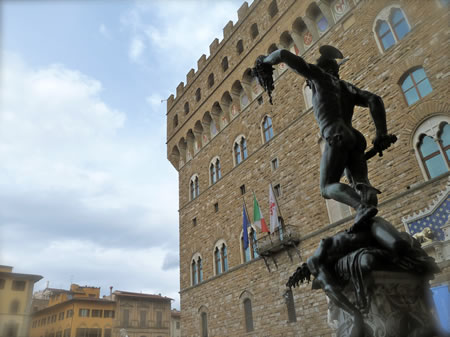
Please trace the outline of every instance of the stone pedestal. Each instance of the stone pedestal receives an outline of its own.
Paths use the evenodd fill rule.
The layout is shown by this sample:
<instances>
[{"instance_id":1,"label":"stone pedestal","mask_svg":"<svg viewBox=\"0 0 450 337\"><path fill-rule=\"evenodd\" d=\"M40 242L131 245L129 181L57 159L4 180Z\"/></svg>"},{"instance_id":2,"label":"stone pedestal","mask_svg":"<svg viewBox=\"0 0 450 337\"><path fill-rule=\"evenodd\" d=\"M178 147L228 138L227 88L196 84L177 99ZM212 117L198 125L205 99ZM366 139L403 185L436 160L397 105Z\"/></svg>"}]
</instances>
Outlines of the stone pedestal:
<instances>
[{"instance_id":1,"label":"stone pedestal","mask_svg":"<svg viewBox=\"0 0 450 337\"><path fill-rule=\"evenodd\" d=\"M435 327L436 321L432 313L431 297L428 282L415 275L407 273L378 271L372 273L366 279L371 281L366 283L366 290L369 300L368 312L364 314L365 330L365 337L401 337L422 336L425 331ZM346 312L329 302L328 323L336 332L336 337L349 337L354 319ZM344 290L344 295L350 299L355 304L355 296L353 287L350 283Z\"/></svg>"}]
</instances>

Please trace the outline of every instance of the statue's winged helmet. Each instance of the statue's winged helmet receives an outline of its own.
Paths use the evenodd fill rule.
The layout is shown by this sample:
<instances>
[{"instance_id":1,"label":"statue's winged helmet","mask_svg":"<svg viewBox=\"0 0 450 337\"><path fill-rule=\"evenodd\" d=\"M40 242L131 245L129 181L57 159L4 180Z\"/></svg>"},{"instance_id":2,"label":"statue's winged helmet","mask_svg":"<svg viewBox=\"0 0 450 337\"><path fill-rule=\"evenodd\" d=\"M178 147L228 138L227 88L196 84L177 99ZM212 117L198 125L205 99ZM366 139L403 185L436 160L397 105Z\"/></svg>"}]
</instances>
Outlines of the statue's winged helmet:
<instances>
[{"instance_id":1,"label":"statue's winged helmet","mask_svg":"<svg viewBox=\"0 0 450 337\"><path fill-rule=\"evenodd\" d=\"M321 55L317 60L317 66L326 71L338 77L340 64L335 59L343 59L344 57L341 51L335 47L328 45L324 45L319 48L319 52Z\"/></svg>"}]
</instances>

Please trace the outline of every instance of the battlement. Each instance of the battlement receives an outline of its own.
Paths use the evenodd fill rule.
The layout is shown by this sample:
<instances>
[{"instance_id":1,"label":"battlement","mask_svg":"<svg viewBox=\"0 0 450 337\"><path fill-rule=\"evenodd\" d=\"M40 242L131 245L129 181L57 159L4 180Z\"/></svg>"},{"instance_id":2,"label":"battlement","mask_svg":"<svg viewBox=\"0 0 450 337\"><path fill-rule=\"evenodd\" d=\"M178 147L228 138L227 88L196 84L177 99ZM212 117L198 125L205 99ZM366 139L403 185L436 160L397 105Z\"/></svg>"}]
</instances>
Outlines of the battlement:
<instances>
[{"instance_id":1,"label":"battlement","mask_svg":"<svg viewBox=\"0 0 450 337\"><path fill-rule=\"evenodd\" d=\"M195 79L208 65L209 62L221 48L245 19L250 12L261 0L254 0L249 7L248 3L245 1L237 11L238 19L235 25L232 20L227 23L223 29L223 38L220 42L218 38L214 39L210 45L209 48L210 55L208 57L204 54L198 59L197 64L197 71L191 69L186 76L186 85L182 82L177 86L176 91L176 98L172 95L168 97L167 102L167 111L169 111L177 102L179 98L183 95L185 91Z\"/></svg>"}]
</instances>

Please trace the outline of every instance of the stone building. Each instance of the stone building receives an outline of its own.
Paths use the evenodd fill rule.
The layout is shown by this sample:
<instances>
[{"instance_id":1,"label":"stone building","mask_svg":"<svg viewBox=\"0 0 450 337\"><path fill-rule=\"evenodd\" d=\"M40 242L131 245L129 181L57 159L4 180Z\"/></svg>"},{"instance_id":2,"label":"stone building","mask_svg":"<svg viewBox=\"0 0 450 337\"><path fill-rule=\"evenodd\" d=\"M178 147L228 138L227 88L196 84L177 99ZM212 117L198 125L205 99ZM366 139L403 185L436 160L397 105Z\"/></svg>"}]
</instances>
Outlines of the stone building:
<instances>
[{"instance_id":1,"label":"stone building","mask_svg":"<svg viewBox=\"0 0 450 337\"><path fill-rule=\"evenodd\" d=\"M353 0L255 0L249 5L245 1L238 11L238 22L230 22L224 27L222 40L215 39L210 46L210 55L199 57L197 71L191 69L167 102L167 157L179 174L180 282L182 336L306 336L330 336L332 332L327 323L327 303L323 292L313 290L306 284L288 293L284 284L300 263L312 254L321 238L345 229L352 223L354 212L347 206L322 199L319 189L319 167L322 141L311 107L311 94L303 78L280 63L274 70L275 84L272 106L250 72L256 58L279 48L288 49L314 64L321 45L330 44L340 49L350 60L341 66L340 78L382 96L386 107L388 131L398 136L398 142L381 157L374 157L368 163L370 181L383 192L379 198L379 214L399 228L413 234L429 226L434 235L428 250L437 255L442 271L431 284L447 297L450 274L448 238L444 233L450 207L448 197L450 145L448 6L447 0L381 0L377 1ZM243 250L243 200L252 220L254 195L268 221L269 183L277 195L281 228L270 239L256 228L249 227L250 248ZM364 134L369 145L375 130L368 109L356 108L352 124Z\"/></svg>"},{"instance_id":2,"label":"stone building","mask_svg":"<svg viewBox=\"0 0 450 337\"><path fill-rule=\"evenodd\" d=\"M117 314L115 318L114 331L114 337L121 337L120 330L125 329L128 337L170 337L171 307L171 303L172 299L160 295L146 294L122 291L116 291L112 294L112 298L116 303L116 310Z\"/></svg>"},{"instance_id":3,"label":"stone building","mask_svg":"<svg viewBox=\"0 0 450 337\"><path fill-rule=\"evenodd\" d=\"M28 337L31 319L31 306L34 284L40 280L42 276L38 275L17 273L13 272L13 267L9 266L0 265L0 337Z\"/></svg>"}]
</instances>

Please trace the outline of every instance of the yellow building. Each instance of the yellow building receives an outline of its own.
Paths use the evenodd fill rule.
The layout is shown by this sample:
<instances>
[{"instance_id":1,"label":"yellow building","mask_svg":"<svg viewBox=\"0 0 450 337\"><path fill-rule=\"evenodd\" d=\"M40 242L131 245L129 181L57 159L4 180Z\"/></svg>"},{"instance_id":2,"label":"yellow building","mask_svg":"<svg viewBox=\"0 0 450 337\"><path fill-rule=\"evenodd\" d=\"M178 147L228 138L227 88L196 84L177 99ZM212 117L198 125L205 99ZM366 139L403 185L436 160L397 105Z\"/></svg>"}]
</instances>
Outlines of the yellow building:
<instances>
[{"instance_id":1,"label":"yellow building","mask_svg":"<svg viewBox=\"0 0 450 337\"><path fill-rule=\"evenodd\" d=\"M39 275L12 273L13 267L0 265L0 337L27 337L30 324L31 306L31 302L33 291L34 283L43 278Z\"/></svg>"},{"instance_id":2,"label":"yellow building","mask_svg":"<svg viewBox=\"0 0 450 337\"><path fill-rule=\"evenodd\" d=\"M49 298L48 307L33 313L30 337L112 337L112 332L113 322L115 315L115 302L108 299L100 299L100 288L90 287L82 287L72 283L70 291L59 289L46 289Z\"/></svg>"}]
</instances>

